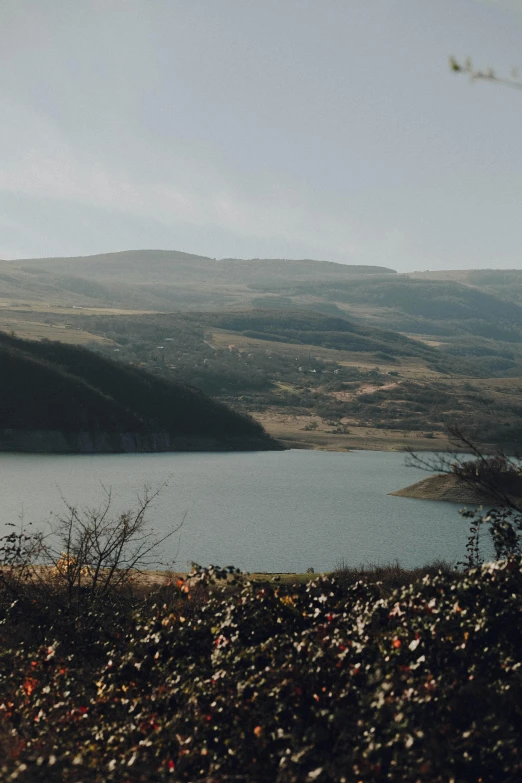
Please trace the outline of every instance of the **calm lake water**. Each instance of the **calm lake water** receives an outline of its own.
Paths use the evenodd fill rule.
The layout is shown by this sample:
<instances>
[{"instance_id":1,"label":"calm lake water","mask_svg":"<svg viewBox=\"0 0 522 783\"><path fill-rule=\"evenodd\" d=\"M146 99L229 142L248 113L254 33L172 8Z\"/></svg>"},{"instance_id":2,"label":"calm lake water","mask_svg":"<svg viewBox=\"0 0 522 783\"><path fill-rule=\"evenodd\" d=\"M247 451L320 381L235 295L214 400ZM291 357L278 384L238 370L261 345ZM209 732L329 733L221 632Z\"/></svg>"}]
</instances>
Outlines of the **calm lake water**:
<instances>
[{"instance_id":1,"label":"calm lake water","mask_svg":"<svg viewBox=\"0 0 522 783\"><path fill-rule=\"evenodd\" d=\"M246 571L301 572L312 566L316 571L331 570L342 560L349 564L384 563L397 559L406 567L420 566L439 557L454 562L464 557L468 522L460 517L457 505L390 496L386 494L424 478L427 474L405 465L405 454L365 451L342 453L295 450L284 452L218 454L212 453L184 453L133 455L55 456L0 454L0 531L6 522L17 522L22 513L26 522L37 523L64 509L62 494L70 504L92 507L101 503L102 485L112 489L114 512L132 507L137 494L147 484L155 488L168 481L150 511L149 520L159 533L185 520L181 531L163 546L162 559L176 558L176 567L182 571L191 560L203 564L234 565Z\"/></svg>"}]
</instances>

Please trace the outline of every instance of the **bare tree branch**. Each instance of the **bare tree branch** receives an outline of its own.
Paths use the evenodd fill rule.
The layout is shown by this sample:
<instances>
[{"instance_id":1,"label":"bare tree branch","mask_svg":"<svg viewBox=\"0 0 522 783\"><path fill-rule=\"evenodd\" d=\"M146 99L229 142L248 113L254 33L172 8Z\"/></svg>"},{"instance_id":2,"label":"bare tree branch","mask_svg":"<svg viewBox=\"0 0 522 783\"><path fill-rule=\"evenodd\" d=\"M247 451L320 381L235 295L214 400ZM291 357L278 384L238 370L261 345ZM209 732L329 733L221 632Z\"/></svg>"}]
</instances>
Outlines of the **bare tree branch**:
<instances>
[{"instance_id":1,"label":"bare tree branch","mask_svg":"<svg viewBox=\"0 0 522 783\"><path fill-rule=\"evenodd\" d=\"M518 71L513 69L511 76L507 78L498 76L492 68L488 68L484 70L479 69L474 67L470 58L468 58L462 63L458 62L454 57L450 57L449 62L450 68L453 72L462 73L467 73L472 81L487 81L492 82L518 90L522 90L522 82L519 78Z\"/></svg>"}]
</instances>

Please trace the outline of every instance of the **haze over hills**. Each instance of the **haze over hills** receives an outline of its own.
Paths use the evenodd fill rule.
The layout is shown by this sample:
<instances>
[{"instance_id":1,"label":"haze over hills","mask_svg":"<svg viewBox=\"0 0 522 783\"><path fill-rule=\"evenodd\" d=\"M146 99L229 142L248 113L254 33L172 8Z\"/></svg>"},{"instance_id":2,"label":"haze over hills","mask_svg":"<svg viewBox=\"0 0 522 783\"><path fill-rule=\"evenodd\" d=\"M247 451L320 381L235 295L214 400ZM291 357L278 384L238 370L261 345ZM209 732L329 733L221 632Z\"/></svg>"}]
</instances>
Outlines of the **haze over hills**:
<instances>
[{"instance_id":1,"label":"haze over hills","mask_svg":"<svg viewBox=\"0 0 522 783\"><path fill-rule=\"evenodd\" d=\"M475 270L452 270L429 272L417 272L410 274L412 278L423 280L452 280L469 286L478 288L507 300L522 304L522 270L516 269L499 270L495 269L479 269Z\"/></svg>"},{"instance_id":2,"label":"haze over hills","mask_svg":"<svg viewBox=\"0 0 522 783\"><path fill-rule=\"evenodd\" d=\"M0 300L24 297L29 301L33 298L42 301L50 298L54 304L62 296L71 304L77 304L159 310L200 309L249 304L252 297L251 286L266 286L277 289L284 282L311 282L325 279L348 280L369 275L395 275L394 270L378 266L351 266L324 261L302 260L254 259L250 260L228 259L221 260L175 251L153 250L138 250L78 257L29 259L8 262L0 268Z\"/></svg>"},{"instance_id":3,"label":"haze over hills","mask_svg":"<svg viewBox=\"0 0 522 783\"><path fill-rule=\"evenodd\" d=\"M100 264L108 277L114 272L118 273L123 267L128 270L134 268L142 274L144 263L149 268L157 268L167 272L177 268L185 270L189 273L202 269L220 274L224 271L235 270L239 267L247 267L251 269L265 268L279 276L284 268L295 274L307 273L321 276L325 274L334 274L347 275L356 274L395 273L395 270L380 266L351 265L319 260L306 259L257 258L249 259L229 258L219 259L173 250L145 249L143 250L131 250L83 256L31 258L22 259L6 262L15 265L30 268L40 267L49 270L80 264L83 270L95 268L100 272Z\"/></svg>"},{"instance_id":4,"label":"haze over hills","mask_svg":"<svg viewBox=\"0 0 522 783\"><path fill-rule=\"evenodd\" d=\"M141 250L78 257L30 259L0 263L0 303L13 304L35 301L55 305L113 308L159 311L206 310L254 307L285 309L305 308L351 318L370 325L430 337L478 337L514 343L522 337L522 272L490 270L400 274L383 266L351 266L326 261L275 259L215 259L177 251Z\"/></svg>"},{"instance_id":5,"label":"haze over hills","mask_svg":"<svg viewBox=\"0 0 522 783\"><path fill-rule=\"evenodd\" d=\"M307 259L298 260L280 259L216 259L177 251L157 250L133 250L89 256L56 258L24 259L9 263L23 272L42 272L60 275L74 275L88 279L109 280L125 278L126 282L139 284L157 282L166 283L179 282L190 283L194 282L237 283L239 278L243 282L287 280L313 280L325 277L349 278L355 275L395 274L394 270L379 266L346 265L332 262Z\"/></svg>"}]
</instances>

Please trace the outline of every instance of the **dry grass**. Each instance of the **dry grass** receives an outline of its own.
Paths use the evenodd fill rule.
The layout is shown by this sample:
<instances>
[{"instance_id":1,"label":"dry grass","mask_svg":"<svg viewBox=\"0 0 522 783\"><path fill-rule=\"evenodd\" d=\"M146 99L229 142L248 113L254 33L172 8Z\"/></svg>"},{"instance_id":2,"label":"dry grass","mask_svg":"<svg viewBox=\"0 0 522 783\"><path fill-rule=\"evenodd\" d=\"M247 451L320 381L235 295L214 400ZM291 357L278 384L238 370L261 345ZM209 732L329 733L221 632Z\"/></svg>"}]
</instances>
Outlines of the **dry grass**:
<instances>
[{"instance_id":1,"label":"dry grass","mask_svg":"<svg viewBox=\"0 0 522 783\"><path fill-rule=\"evenodd\" d=\"M22 303L12 300L4 300L0 302L0 312L21 314L34 313L43 313L61 315L74 316L83 314L110 315L130 315L153 314L159 312L155 310L131 309L127 308L95 307L80 305L71 305L65 306L56 302L26 301Z\"/></svg>"},{"instance_id":2,"label":"dry grass","mask_svg":"<svg viewBox=\"0 0 522 783\"><path fill-rule=\"evenodd\" d=\"M90 343L96 343L110 345L117 345L113 341L83 330L61 324L51 324L43 322L23 320L12 318L0 318L0 331L11 333L18 337L30 340L38 340L47 339L77 345L86 345Z\"/></svg>"},{"instance_id":3,"label":"dry grass","mask_svg":"<svg viewBox=\"0 0 522 783\"><path fill-rule=\"evenodd\" d=\"M50 304L34 303L26 303L17 305L9 302L1 302L0 307L0 331L11 333L18 337L33 340L47 339L77 345L86 345L90 343L94 343L117 346L114 341L75 326L75 318L79 315L85 314L122 315L136 315L143 314L147 311L132 311L106 308L66 307Z\"/></svg>"},{"instance_id":4,"label":"dry grass","mask_svg":"<svg viewBox=\"0 0 522 783\"><path fill-rule=\"evenodd\" d=\"M344 451L356 449L383 451L402 451L412 449L416 451L432 451L445 450L452 447L445 433L433 432L433 438L426 438L422 432L404 430L390 430L360 426L348 423L349 434L332 433L332 427L318 416L298 415L269 411L257 412L252 410L251 415L262 424L269 434L281 441L289 448L293 448L335 451ZM312 431L302 429L314 421L318 428Z\"/></svg>"}]
</instances>

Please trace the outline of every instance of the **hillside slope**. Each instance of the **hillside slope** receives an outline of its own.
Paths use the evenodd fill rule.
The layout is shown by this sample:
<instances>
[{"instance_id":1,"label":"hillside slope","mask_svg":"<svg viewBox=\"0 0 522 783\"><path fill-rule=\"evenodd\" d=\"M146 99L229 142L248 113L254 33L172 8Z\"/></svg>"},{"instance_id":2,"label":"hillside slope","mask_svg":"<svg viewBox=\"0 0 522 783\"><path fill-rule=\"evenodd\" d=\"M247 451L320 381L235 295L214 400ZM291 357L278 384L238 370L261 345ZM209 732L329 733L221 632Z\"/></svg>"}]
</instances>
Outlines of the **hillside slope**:
<instances>
[{"instance_id":1,"label":"hillside slope","mask_svg":"<svg viewBox=\"0 0 522 783\"><path fill-rule=\"evenodd\" d=\"M375 328L364 327L346 318L302 309L274 310L253 308L226 312L200 313L196 316L187 316L192 320L196 319L200 323L236 332L259 339L317 346L361 352L387 352L394 357L403 356L417 356L429 361L438 360L438 352L423 343L412 340L396 332Z\"/></svg>"},{"instance_id":2,"label":"hillside slope","mask_svg":"<svg viewBox=\"0 0 522 783\"><path fill-rule=\"evenodd\" d=\"M53 303L86 306L116 306L150 310L199 309L249 304L252 297L251 286L267 286L275 291L281 282L305 282L326 280L345 280L376 275L392 276L396 274L393 270L378 266L349 265L308 259L297 260L279 259L216 259L177 251L157 250L134 250L88 256L26 259L9 262L0 262L0 300L21 301L46 300ZM9 278L2 282L2 274ZM63 297L59 303L59 291Z\"/></svg>"},{"instance_id":3,"label":"hillside slope","mask_svg":"<svg viewBox=\"0 0 522 783\"><path fill-rule=\"evenodd\" d=\"M128 282L171 282L175 279L189 283L202 280L207 281L248 282L286 279L299 280L320 279L324 277L345 278L378 274L396 274L394 270L379 266L352 265L309 259L226 259L218 260L209 257L168 250L131 250L88 256L30 259L24 259L11 263L20 269L27 271L44 271L54 273L79 275L87 279L124 279Z\"/></svg>"},{"instance_id":4,"label":"hillside slope","mask_svg":"<svg viewBox=\"0 0 522 783\"><path fill-rule=\"evenodd\" d=\"M203 449L273 449L279 447L256 422L193 390L128 366L122 365L84 349L60 343L23 341L0 333L0 449L30 450L31 441L39 446L37 450L96 451L141 451Z\"/></svg>"},{"instance_id":5,"label":"hillside slope","mask_svg":"<svg viewBox=\"0 0 522 783\"><path fill-rule=\"evenodd\" d=\"M0 328L31 340L48 337L88 346L112 359L133 364L166 379L189 384L237 409L253 412L276 437L290 430L308 443L312 434L328 439L332 448L344 438L348 446L357 446L369 439L384 448L401 448L412 441L426 449L442 438L446 426L459 424L478 442L518 450L522 443L522 270L459 270L448 272L398 274L379 266L360 267L306 259L217 259L172 251L144 250L83 257L0 262Z\"/></svg>"},{"instance_id":6,"label":"hillside slope","mask_svg":"<svg viewBox=\"0 0 522 783\"><path fill-rule=\"evenodd\" d=\"M0 305L39 301L66 307L107 307L152 311L213 310L223 308L263 307L282 309L304 308L354 318L365 324L407 333L445 339L488 340L517 344L522 336L522 272L484 270L431 273L400 274L381 266L360 266L305 259L216 259L177 251L140 250L76 257L28 259L0 263Z\"/></svg>"},{"instance_id":7,"label":"hillside slope","mask_svg":"<svg viewBox=\"0 0 522 783\"><path fill-rule=\"evenodd\" d=\"M284 297L289 307L308 298L342 307L346 313L379 327L405 332L447 337L469 335L509 342L518 342L522 334L522 307L496 294L453 280L417 279L403 274L386 278L379 276L355 279L351 281L331 281L326 279L319 283L294 282L279 286L279 297ZM268 286L256 286L256 290L266 296L272 289Z\"/></svg>"},{"instance_id":8,"label":"hillside slope","mask_svg":"<svg viewBox=\"0 0 522 783\"><path fill-rule=\"evenodd\" d=\"M331 442L340 446L351 433L350 445L358 448L366 437L382 448L402 448L414 438L416 448L421 437L423 448L437 448L446 426L460 424L477 443L502 443L505 448L518 449L522 443L522 429L519 424L522 407L522 383L516 378L491 378L484 363L491 363L494 357L455 357L440 349L402 335L333 316L299 310L246 310L161 314L104 314L81 310L73 317L79 331L71 328L62 339L80 334L93 336L92 348L111 359L141 367L165 379L191 385L236 409L252 412L277 439L293 428L295 436L309 443L311 426ZM59 327L46 333L60 334ZM72 317L64 314L62 321Z\"/></svg>"}]
</instances>

